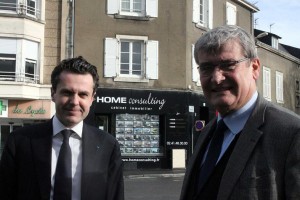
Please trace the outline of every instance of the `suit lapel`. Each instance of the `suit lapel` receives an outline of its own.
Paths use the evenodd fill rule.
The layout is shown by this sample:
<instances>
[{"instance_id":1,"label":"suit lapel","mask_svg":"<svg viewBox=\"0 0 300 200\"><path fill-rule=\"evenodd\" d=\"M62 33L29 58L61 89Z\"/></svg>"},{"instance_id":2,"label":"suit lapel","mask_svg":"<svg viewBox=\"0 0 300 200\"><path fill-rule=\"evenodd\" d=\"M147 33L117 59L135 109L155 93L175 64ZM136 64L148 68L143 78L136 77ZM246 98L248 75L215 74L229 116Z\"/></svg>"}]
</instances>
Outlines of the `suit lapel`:
<instances>
[{"instance_id":1,"label":"suit lapel","mask_svg":"<svg viewBox=\"0 0 300 200\"><path fill-rule=\"evenodd\" d=\"M37 177L42 197L42 199L49 199L50 197L51 183L51 158L52 136L52 120L49 120L49 121L42 125L36 130L33 130L33 133L31 137L31 147L33 155L33 160Z\"/></svg>"},{"instance_id":2,"label":"suit lapel","mask_svg":"<svg viewBox=\"0 0 300 200\"><path fill-rule=\"evenodd\" d=\"M240 134L239 138L233 151L228 162L221 181L220 186L218 197L218 200L225 200L229 199L229 197L233 189L248 161L256 145L263 133L258 128L263 124L264 120L264 113L266 108L266 104L264 100L259 97L255 108L252 114L248 120L244 128Z\"/></svg>"}]
</instances>

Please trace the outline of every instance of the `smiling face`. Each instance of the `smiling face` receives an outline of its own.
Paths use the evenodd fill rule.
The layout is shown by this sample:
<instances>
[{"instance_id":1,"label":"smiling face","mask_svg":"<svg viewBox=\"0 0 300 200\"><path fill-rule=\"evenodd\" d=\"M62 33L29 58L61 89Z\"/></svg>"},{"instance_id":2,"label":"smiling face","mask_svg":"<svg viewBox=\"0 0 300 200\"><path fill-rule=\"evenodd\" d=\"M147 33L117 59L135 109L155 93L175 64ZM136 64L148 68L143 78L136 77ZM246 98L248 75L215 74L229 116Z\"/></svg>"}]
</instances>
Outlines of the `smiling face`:
<instances>
[{"instance_id":1,"label":"smiling face","mask_svg":"<svg viewBox=\"0 0 300 200\"><path fill-rule=\"evenodd\" d=\"M237 64L233 70L229 71L222 71L217 65L213 71L209 74L205 74L200 71L200 78L204 94L208 100L217 110L221 115L225 115L230 112L237 110L246 104L250 99L256 90L256 80L258 79L260 67L259 58L252 58L252 59L243 61ZM222 47L218 55L209 55L200 51L198 55L199 65L206 62L209 63L217 63L221 61L236 61L245 58L241 47L237 41L230 40Z\"/></svg>"},{"instance_id":2,"label":"smiling face","mask_svg":"<svg viewBox=\"0 0 300 200\"><path fill-rule=\"evenodd\" d=\"M66 126L70 128L76 125L84 119L85 119L89 112L91 106L94 99L94 95L93 88L94 85L92 76L89 74L78 74L66 71L63 71L59 77L60 79L55 92L52 87L51 92L52 100L56 106L56 115L60 122Z\"/></svg>"}]
</instances>

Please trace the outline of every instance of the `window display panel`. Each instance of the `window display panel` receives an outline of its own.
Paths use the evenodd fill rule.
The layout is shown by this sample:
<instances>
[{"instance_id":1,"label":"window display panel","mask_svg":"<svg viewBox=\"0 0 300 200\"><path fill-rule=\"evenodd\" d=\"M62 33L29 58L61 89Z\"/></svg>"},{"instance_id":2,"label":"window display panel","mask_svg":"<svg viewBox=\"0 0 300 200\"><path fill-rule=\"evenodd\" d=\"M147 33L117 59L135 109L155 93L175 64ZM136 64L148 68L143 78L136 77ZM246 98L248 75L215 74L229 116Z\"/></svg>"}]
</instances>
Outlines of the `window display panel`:
<instances>
[{"instance_id":1,"label":"window display panel","mask_svg":"<svg viewBox=\"0 0 300 200\"><path fill-rule=\"evenodd\" d=\"M116 138L120 145L122 155L131 156L145 156L145 155L149 156L154 155L152 156L162 155L162 153L159 144L160 144L159 127L159 115L137 114L116 114Z\"/></svg>"}]
</instances>

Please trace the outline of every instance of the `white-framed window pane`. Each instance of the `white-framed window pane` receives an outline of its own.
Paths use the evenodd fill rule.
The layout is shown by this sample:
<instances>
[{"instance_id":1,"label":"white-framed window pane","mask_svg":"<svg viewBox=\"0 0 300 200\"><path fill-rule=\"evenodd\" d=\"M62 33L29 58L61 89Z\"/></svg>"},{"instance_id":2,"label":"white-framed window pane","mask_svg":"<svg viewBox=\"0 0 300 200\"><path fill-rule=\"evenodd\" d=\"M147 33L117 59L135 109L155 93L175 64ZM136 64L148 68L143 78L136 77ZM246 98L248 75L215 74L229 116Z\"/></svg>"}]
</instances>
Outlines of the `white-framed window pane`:
<instances>
[{"instance_id":1,"label":"white-framed window pane","mask_svg":"<svg viewBox=\"0 0 300 200\"><path fill-rule=\"evenodd\" d=\"M129 75L137 75L141 76L142 74L142 56L143 50L142 52L143 45L142 41L121 41L121 53L120 58L121 56L120 69L120 74Z\"/></svg>"},{"instance_id":2,"label":"white-framed window pane","mask_svg":"<svg viewBox=\"0 0 300 200\"><path fill-rule=\"evenodd\" d=\"M27 80L36 82L37 81L36 78L37 77L36 72L36 61L28 59L26 59L25 64L25 76Z\"/></svg>"},{"instance_id":3,"label":"white-framed window pane","mask_svg":"<svg viewBox=\"0 0 300 200\"><path fill-rule=\"evenodd\" d=\"M143 3L141 2L144 0L121 0L121 11L124 12L132 12L141 13L142 11L142 7Z\"/></svg>"},{"instance_id":4,"label":"white-framed window pane","mask_svg":"<svg viewBox=\"0 0 300 200\"><path fill-rule=\"evenodd\" d=\"M27 0L27 14L35 16L36 14L36 0Z\"/></svg>"},{"instance_id":5,"label":"white-framed window pane","mask_svg":"<svg viewBox=\"0 0 300 200\"><path fill-rule=\"evenodd\" d=\"M0 10L15 11L16 11L17 1L18 0L1 0L0 3Z\"/></svg>"},{"instance_id":6,"label":"white-framed window pane","mask_svg":"<svg viewBox=\"0 0 300 200\"><path fill-rule=\"evenodd\" d=\"M141 0L133 0L133 12L141 12L142 10L142 4Z\"/></svg>"},{"instance_id":7,"label":"white-framed window pane","mask_svg":"<svg viewBox=\"0 0 300 200\"><path fill-rule=\"evenodd\" d=\"M15 80L16 62L16 55L14 54L0 54L0 80Z\"/></svg>"},{"instance_id":8,"label":"white-framed window pane","mask_svg":"<svg viewBox=\"0 0 300 200\"><path fill-rule=\"evenodd\" d=\"M125 12L130 12L130 0L122 0L121 3L121 10Z\"/></svg>"}]
</instances>

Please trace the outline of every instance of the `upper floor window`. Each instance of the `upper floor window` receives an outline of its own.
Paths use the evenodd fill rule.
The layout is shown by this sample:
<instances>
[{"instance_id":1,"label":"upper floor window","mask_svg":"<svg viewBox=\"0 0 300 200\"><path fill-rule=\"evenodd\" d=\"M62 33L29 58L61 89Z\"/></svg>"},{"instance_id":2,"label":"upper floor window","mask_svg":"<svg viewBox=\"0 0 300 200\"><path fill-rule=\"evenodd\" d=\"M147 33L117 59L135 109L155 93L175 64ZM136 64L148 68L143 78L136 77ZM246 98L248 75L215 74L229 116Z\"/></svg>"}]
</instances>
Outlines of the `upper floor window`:
<instances>
[{"instance_id":1,"label":"upper floor window","mask_svg":"<svg viewBox=\"0 0 300 200\"><path fill-rule=\"evenodd\" d=\"M192 81L196 83L197 86L201 86L200 77L199 71L198 69L198 65L195 60L194 55L194 46L196 45L192 45L192 53L191 51L192 59Z\"/></svg>"},{"instance_id":2,"label":"upper floor window","mask_svg":"<svg viewBox=\"0 0 300 200\"><path fill-rule=\"evenodd\" d=\"M197 24L199 26L207 28L212 28L212 15L213 11L212 0L193 0L193 22Z\"/></svg>"},{"instance_id":3,"label":"upper floor window","mask_svg":"<svg viewBox=\"0 0 300 200\"><path fill-rule=\"evenodd\" d=\"M278 45L279 41L278 43L278 38L277 38L273 36L271 38L271 44L273 48L278 49Z\"/></svg>"},{"instance_id":4,"label":"upper floor window","mask_svg":"<svg viewBox=\"0 0 300 200\"><path fill-rule=\"evenodd\" d=\"M264 66L263 69L263 94L264 98L270 101L271 101L271 72L270 68Z\"/></svg>"},{"instance_id":5,"label":"upper floor window","mask_svg":"<svg viewBox=\"0 0 300 200\"><path fill-rule=\"evenodd\" d=\"M148 40L148 38L144 36L135 36L117 35L117 38L105 38L105 54L104 73L104 77L113 77L115 81L138 82L146 82L150 79L158 79L158 41Z\"/></svg>"},{"instance_id":6,"label":"upper floor window","mask_svg":"<svg viewBox=\"0 0 300 200\"><path fill-rule=\"evenodd\" d=\"M229 25L236 25L237 11L237 10L236 6L228 2L226 2L226 24Z\"/></svg>"},{"instance_id":7,"label":"upper floor window","mask_svg":"<svg viewBox=\"0 0 300 200\"><path fill-rule=\"evenodd\" d=\"M36 18L40 19L41 18L41 14L40 9L41 7L40 2L42 1L38 0L0 0L0 13L10 13L14 14L25 15Z\"/></svg>"},{"instance_id":8,"label":"upper floor window","mask_svg":"<svg viewBox=\"0 0 300 200\"><path fill-rule=\"evenodd\" d=\"M39 73L37 61L38 61L38 43L31 41L22 39L18 39L0 38L0 81L11 81L22 82L39 83Z\"/></svg>"},{"instance_id":9,"label":"upper floor window","mask_svg":"<svg viewBox=\"0 0 300 200\"><path fill-rule=\"evenodd\" d=\"M283 98L283 73L276 71L276 99L278 103L283 103L284 99Z\"/></svg>"},{"instance_id":10,"label":"upper floor window","mask_svg":"<svg viewBox=\"0 0 300 200\"><path fill-rule=\"evenodd\" d=\"M107 0L107 13L110 14L139 17L157 17L158 13L158 0Z\"/></svg>"}]
</instances>

